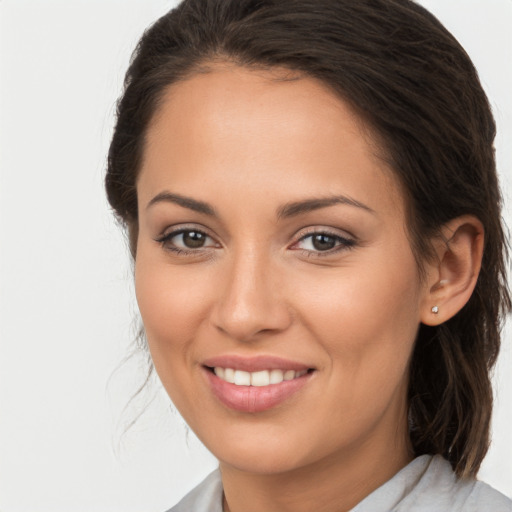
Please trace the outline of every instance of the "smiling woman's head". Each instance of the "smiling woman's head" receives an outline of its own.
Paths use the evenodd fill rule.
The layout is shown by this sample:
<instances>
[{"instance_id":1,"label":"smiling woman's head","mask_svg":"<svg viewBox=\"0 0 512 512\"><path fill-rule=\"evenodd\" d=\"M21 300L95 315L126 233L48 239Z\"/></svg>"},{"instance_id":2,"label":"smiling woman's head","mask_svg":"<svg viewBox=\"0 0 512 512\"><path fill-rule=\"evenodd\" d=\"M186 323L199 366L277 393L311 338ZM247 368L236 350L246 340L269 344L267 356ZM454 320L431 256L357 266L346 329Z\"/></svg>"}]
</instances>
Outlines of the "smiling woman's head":
<instances>
[{"instance_id":1,"label":"smiling woman's head","mask_svg":"<svg viewBox=\"0 0 512 512\"><path fill-rule=\"evenodd\" d=\"M492 398L489 374L498 353L501 315L511 306L504 280L504 243L493 144L496 126L472 62L457 42L435 18L410 0L187 0L155 23L142 37L128 71L109 156L106 183L110 203L129 229L132 254L136 258L137 292L154 362L167 390L193 428L202 432L199 411L189 408L188 400L201 400L201 383L195 391L194 365L219 368L226 364L203 340L217 337L221 352L235 352L238 342L245 357L259 345L267 355L273 346L284 360L290 338L296 339L293 357L306 365L310 378L301 396L315 404L314 386L323 381L325 414L332 415L347 446L354 442L349 420L334 411L336 393L343 408L370 428L392 409L391 417L405 416L401 406L408 402L410 436L414 453L442 453L460 474L475 474L487 450ZM224 405L200 404L214 419L222 407L235 407L214 381L212 385ZM364 403L363 385L383 394L381 401ZM255 400L251 414L269 403ZM285 370L289 362L264 363ZM249 432L237 430L229 435L241 438ZM341 448L323 432L325 443ZM334 331L322 326L335 320ZM289 405L277 405L276 416ZM179 294L177 305L169 294Z\"/></svg>"}]
</instances>

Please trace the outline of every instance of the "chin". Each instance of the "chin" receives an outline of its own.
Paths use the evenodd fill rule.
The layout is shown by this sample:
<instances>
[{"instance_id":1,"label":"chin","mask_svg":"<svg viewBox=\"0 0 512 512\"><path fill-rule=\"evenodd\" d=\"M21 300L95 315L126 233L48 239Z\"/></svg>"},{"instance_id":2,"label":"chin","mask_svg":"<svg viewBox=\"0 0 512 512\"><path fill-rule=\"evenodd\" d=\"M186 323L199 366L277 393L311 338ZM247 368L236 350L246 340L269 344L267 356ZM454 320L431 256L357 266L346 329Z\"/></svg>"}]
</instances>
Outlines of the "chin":
<instances>
[{"instance_id":1,"label":"chin","mask_svg":"<svg viewBox=\"0 0 512 512\"><path fill-rule=\"evenodd\" d=\"M230 466L240 471L245 473L267 475L285 473L298 469L303 465L299 459L295 456L291 456L287 453L279 452L268 453L266 450L256 449L255 450L244 454L230 452L223 458L219 458L220 463L226 465Z\"/></svg>"},{"instance_id":2,"label":"chin","mask_svg":"<svg viewBox=\"0 0 512 512\"><path fill-rule=\"evenodd\" d=\"M293 436L288 432L283 436L276 433L271 434L263 432L257 432L252 435L238 435L231 431L228 435L222 438L217 437L211 442L207 439L203 439L204 444L217 457L221 464L225 464L243 472L261 474L277 474L295 470L312 462L315 452L302 452L299 447L304 447L305 443Z\"/></svg>"}]
</instances>

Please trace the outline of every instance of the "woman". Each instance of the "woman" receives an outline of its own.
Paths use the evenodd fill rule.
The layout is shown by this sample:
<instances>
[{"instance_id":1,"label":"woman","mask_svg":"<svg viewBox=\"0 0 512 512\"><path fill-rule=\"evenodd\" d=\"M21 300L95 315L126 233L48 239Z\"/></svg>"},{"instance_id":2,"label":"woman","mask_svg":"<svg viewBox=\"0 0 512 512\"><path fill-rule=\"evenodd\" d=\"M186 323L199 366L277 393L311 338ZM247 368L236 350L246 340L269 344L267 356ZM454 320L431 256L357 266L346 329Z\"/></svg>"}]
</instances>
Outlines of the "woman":
<instances>
[{"instance_id":1,"label":"woman","mask_svg":"<svg viewBox=\"0 0 512 512\"><path fill-rule=\"evenodd\" d=\"M475 70L463 49L433 16L409 0L186 0L152 26L141 39L128 73L110 153L106 183L110 203L128 228L135 265L136 292L152 359L163 385L184 419L220 462L217 470L172 511L263 511L512 510L510 500L474 478L488 447L492 397L489 374L499 351L501 319L511 306L505 279L505 249L493 147L495 124Z\"/></svg>"}]
</instances>

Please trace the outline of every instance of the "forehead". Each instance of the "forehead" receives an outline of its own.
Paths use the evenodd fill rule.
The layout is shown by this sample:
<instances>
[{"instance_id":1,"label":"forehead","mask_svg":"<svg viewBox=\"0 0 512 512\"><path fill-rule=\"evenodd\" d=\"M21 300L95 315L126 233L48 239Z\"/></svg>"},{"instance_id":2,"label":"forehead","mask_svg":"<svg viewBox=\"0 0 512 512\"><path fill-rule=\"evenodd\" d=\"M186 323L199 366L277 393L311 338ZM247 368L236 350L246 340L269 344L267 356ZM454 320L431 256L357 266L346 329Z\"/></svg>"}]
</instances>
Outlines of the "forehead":
<instances>
[{"instance_id":1,"label":"forehead","mask_svg":"<svg viewBox=\"0 0 512 512\"><path fill-rule=\"evenodd\" d=\"M159 193L161 187L184 187L206 182L241 188L265 195L270 189L290 201L292 194L303 195L305 191L319 195L347 191L333 189L346 187L349 193L357 194L362 202L378 199L384 191L393 197L386 207L395 207L403 202L396 178L378 154L378 149L370 132L353 109L319 80L294 74L288 70L251 70L231 65L224 65L190 77L169 87L148 130L143 163L139 181L139 193Z\"/></svg>"},{"instance_id":2,"label":"forehead","mask_svg":"<svg viewBox=\"0 0 512 512\"><path fill-rule=\"evenodd\" d=\"M332 128L338 128L355 133L365 147L369 141L362 138L364 131L362 122L352 109L324 84L318 80L284 69L256 70L226 64L216 66L174 84L167 89L151 123L148 147L172 128L173 120L179 122L179 130L175 130L174 137L193 137L200 125L203 132L212 128L219 140L228 135L232 136L234 128L240 137L246 136L248 147L265 145L280 130L282 135L290 140L295 137L314 137L327 139L332 133ZM269 137L262 137L262 130L267 130ZM257 132L260 137L256 139L249 137ZM243 130L239 130L242 120Z\"/></svg>"}]
</instances>

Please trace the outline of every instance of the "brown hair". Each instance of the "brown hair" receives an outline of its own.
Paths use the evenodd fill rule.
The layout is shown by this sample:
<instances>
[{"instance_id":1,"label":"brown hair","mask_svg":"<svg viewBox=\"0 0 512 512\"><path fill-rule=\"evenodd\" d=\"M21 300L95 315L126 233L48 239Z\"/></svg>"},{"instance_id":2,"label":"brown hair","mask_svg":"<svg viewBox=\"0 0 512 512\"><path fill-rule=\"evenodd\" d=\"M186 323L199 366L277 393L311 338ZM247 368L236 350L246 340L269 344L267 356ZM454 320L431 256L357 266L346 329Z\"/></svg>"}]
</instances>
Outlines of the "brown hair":
<instances>
[{"instance_id":1,"label":"brown hair","mask_svg":"<svg viewBox=\"0 0 512 512\"><path fill-rule=\"evenodd\" d=\"M485 229L485 245L481 272L472 298L457 315L438 327L420 326L410 369L409 400L410 434L416 454L441 454L448 459L459 476L475 476L488 448L492 400L490 373L499 352L501 322L511 303L505 280L506 243L501 221L501 198L496 175L494 151L495 122L473 64L461 46L433 15L410 0L186 0L151 26L140 40L127 73L124 92L118 104L117 123L109 151L106 186L109 202L128 229L134 258L138 230L136 180L143 156L145 133L167 87L219 59L248 67L284 67L323 81L356 109L383 145L386 157L405 190L409 211L408 220L411 243L419 265L433 254L429 242L445 222L467 213L480 219Z\"/></svg>"}]
</instances>

